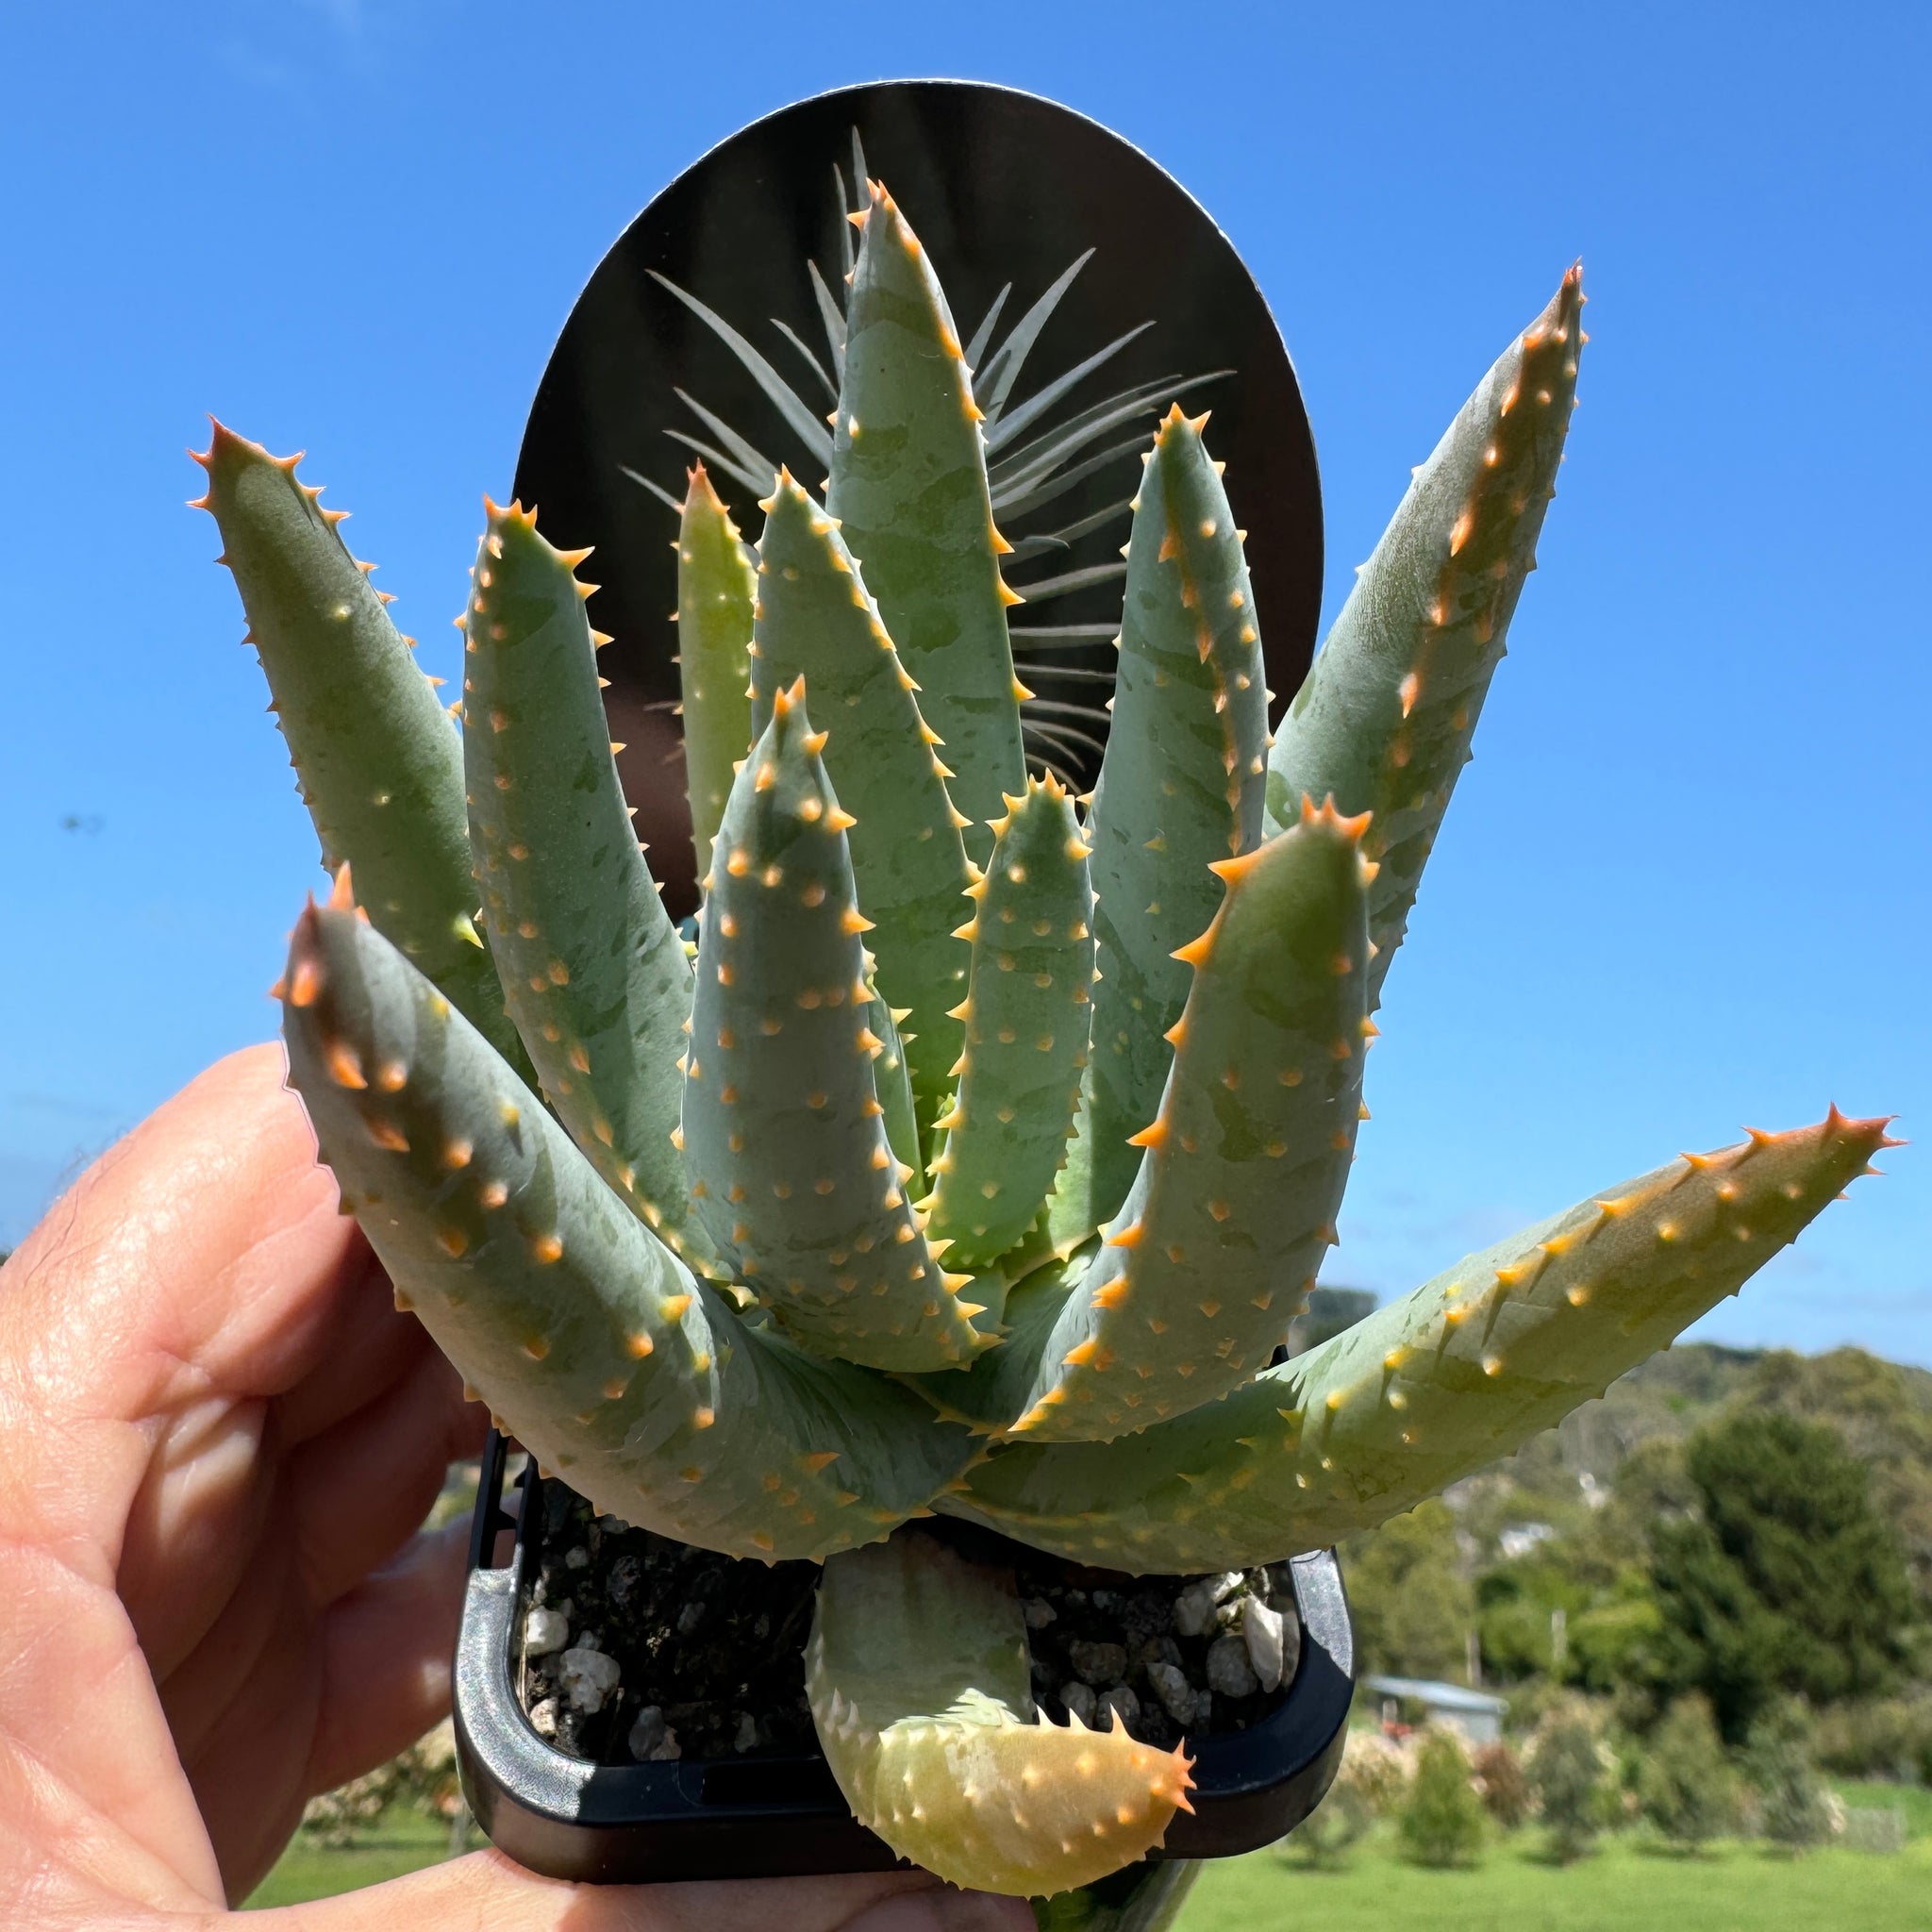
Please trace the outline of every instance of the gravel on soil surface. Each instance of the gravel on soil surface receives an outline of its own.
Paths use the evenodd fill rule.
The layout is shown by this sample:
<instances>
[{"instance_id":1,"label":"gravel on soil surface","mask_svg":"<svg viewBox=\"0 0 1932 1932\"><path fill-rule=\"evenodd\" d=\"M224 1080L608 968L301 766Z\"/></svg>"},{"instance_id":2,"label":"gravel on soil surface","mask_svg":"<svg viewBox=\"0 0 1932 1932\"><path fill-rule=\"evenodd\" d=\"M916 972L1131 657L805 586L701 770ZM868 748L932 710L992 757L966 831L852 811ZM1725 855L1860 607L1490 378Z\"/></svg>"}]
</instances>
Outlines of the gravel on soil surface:
<instances>
[{"instance_id":1,"label":"gravel on soil surface","mask_svg":"<svg viewBox=\"0 0 1932 1932\"><path fill-rule=\"evenodd\" d=\"M817 1566L801 1562L765 1564L739 1561L599 1516L562 1484L553 1479L541 1485L539 1537L520 1611L519 1690L534 1725L569 1755L603 1763L802 1754L817 1749L804 1686L803 1647L809 1631Z\"/></svg>"},{"instance_id":2,"label":"gravel on soil surface","mask_svg":"<svg viewBox=\"0 0 1932 1932\"><path fill-rule=\"evenodd\" d=\"M803 1650L810 1627L817 1565L734 1560L599 1515L555 1478L541 1484L517 1627L516 1684L533 1728L571 1756L605 1763L806 1755L818 1749L804 1687ZM1158 1746L1245 1729L1278 1707L1295 1667L1300 1630L1287 1563L1208 1576L1126 1576L1010 1546L1031 1651L1033 1690L1041 1715L1063 1724L1070 1711L1103 1728L1119 1723L1141 1741Z\"/></svg>"}]
</instances>

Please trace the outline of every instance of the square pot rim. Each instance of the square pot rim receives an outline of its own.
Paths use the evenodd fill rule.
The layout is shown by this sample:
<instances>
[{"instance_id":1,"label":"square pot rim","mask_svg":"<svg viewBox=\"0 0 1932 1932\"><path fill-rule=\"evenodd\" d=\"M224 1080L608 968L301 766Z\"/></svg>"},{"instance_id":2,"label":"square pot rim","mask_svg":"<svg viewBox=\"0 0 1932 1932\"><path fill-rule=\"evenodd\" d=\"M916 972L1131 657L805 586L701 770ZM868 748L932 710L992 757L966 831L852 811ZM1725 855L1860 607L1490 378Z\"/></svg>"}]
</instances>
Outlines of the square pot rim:
<instances>
[{"instance_id":1,"label":"square pot rim","mask_svg":"<svg viewBox=\"0 0 1932 1932\"><path fill-rule=\"evenodd\" d=\"M512 1632L527 1551L523 1523L542 1478L526 1464L522 1518L503 1507L502 1492L510 1443L492 1429L482 1460L453 1681L453 1714L459 1775L471 1810L494 1845L527 1869L556 1878L608 1883L862 1872L902 1868L906 1862L851 1815L820 1753L606 1766L572 1757L540 1737L521 1708L511 1669ZM1193 1814L1178 1813L1152 1862L1236 1856L1278 1840L1319 1804L1339 1768L1357 1674L1353 1628L1335 1551L1319 1549L1289 1560L1302 1632L1295 1670L1276 1708L1245 1730L1203 1738L1194 1744ZM497 1537L516 1532L508 1561L493 1559Z\"/></svg>"}]
</instances>

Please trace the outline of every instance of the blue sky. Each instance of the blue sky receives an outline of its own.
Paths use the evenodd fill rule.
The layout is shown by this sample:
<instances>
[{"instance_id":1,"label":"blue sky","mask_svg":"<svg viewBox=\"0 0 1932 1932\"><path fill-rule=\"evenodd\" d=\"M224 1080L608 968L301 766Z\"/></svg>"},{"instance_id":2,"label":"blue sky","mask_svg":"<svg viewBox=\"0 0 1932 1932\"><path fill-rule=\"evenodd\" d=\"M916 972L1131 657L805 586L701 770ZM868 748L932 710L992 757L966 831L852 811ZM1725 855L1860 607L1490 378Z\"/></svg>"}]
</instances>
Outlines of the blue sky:
<instances>
[{"instance_id":1,"label":"blue sky","mask_svg":"<svg viewBox=\"0 0 1932 1932\"><path fill-rule=\"evenodd\" d=\"M207 0L168 9L70 1L10 21L0 429L10 483L0 840L0 1243L25 1231L62 1174L222 1051L270 1032L269 985L293 909L321 876L209 523L183 508L207 408L277 449L305 447L431 663L446 671L483 489L502 492L547 348L583 278L637 208L704 148L758 114L833 84L921 72L1001 80L1061 98L1134 138L1193 190L1251 260L1296 357L1322 452L1330 535L1330 609L1455 407L1576 255L1586 259L1591 337L1559 500L1384 1010L1360 1157L1332 1276L1395 1292L1518 1224L1689 1148L1845 1108L1928 1120L1926 616L1928 17L1923 8L1373 7L1071 5L845 10L438 0ZM1698 1333L1733 1341L1864 1345L1932 1365L1932 1156L1906 1147Z\"/></svg>"}]
</instances>

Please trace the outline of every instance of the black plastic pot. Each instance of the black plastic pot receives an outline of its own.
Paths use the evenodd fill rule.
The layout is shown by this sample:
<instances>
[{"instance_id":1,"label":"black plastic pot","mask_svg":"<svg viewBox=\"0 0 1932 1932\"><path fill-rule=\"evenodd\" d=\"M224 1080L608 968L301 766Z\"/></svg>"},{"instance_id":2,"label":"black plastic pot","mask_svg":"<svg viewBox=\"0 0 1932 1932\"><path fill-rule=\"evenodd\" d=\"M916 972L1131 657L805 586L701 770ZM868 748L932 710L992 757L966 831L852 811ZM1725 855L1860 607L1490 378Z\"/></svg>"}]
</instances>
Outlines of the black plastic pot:
<instances>
[{"instance_id":1,"label":"black plastic pot","mask_svg":"<svg viewBox=\"0 0 1932 1932\"><path fill-rule=\"evenodd\" d=\"M455 1665L455 1725L461 1782L472 1811L495 1846L531 1871L564 1879L608 1883L860 1872L891 1869L900 1862L885 1843L853 1819L822 1756L597 1766L568 1757L544 1740L526 1720L515 1691L512 1641L521 1580L535 1559L538 1477L528 1473L521 1522L502 1507L508 1443L493 1433L486 1450L472 1538L471 1569ZM1295 1558L1291 1569L1302 1630L1297 1668L1280 1707L1246 1731L1199 1740L1194 1767L1193 1815L1178 1814L1152 1862L1170 1863L1237 1855L1276 1840L1306 1816L1325 1792L1339 1764L1354 1685L1353 1633L1336 1557L1326 1550ZM1165 1894L1178 1886L1153 1874L1116 1880L1117 1889ZM515 1530L516 1543L508 1563L494 1560L500 1533ZM1101 1888L1088 1888L1104 1921L1112 1919Z\"/></svg>"}]
</instances>

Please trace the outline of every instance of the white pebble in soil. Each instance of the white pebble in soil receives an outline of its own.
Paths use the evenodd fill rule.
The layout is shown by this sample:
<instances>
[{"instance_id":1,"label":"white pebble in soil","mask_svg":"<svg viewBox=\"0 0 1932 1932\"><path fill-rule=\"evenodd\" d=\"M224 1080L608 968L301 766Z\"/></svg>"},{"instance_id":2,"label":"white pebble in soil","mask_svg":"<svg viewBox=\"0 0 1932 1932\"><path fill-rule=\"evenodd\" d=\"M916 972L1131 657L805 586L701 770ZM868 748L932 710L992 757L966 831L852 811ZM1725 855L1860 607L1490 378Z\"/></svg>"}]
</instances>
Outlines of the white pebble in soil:
<instances>
[{"instance_id":1,"label":"white pebble in soil","mask_svg":"<svg viewBox=\"0 0 1932 1932\"><path fill-rule=\"evenodd\" d=\"M661 1707L648 1706L641 1709L628 1733L627 1745L634 1761L668 1761L681 1758L681 1749L675 1731L667 1724Z\"/></svg>"},{"instance_id":2,"label":"white pebble in soil","mask_svg":"<svg viewBox=\"0 0 1932 1932\"><path fill-rule=\"evenodd\" d=\"M1284 1619L1279 1612L1252 1595L1243 1601L1241 1632L1250 1666L1262 1690L1275 1690L1283 1681L1285 1657Z\"/></svg>"},{"instance_id":3,"label":"white pebble in soil","mask_svg":"<svg viewBox=\"0 0 1932 1932\"><path fill-rule=\"evenodd\" d=\"M564 1561L567 1568L573 1570L581 1570L588 1567L591 1559L588 1548L583 1545L576 1545L565 1553Z\"/></svg>"},{"instance_id":4,"label":"white pebble in soil","mask_svg":"<svg viewBox=\"0 0 1932 1932\"><path fill-rule=\"evenodd\" d=\"M1283 1620L1283 1682L1290 1682L1295 1675L1298 1664L1302 1639L1302 1627L1297 1609L1291 1600L1278 1607Z\"/></svg>"},{"instance_id":5,"label":"white pebble in soil","mask_svg":"<svg viewBox=\"0 0 1932 1932\"><path fill-rule=\"evenodd\" d=\"M1124 1730L1137 1722L1141 1714L1141 1701L1132 1688L1124 1684L1118 1684L1100 1693L1096 1707L1096 1725L1102 1729L1119 1728Z\"/></svg>"},{"instance_id":6,"label":"white pebble in soil","mask_svg":"<svg viewBox=\"0 0 1932 1932\"><path fill-rule=\"evenodd\" d=\"M561 1687L573 1709L585 1714L593 1714L600 1710L606 1698L618 1687L620 1667L616 1659L598 1650L575 1646L562 1654L560 1674Z\"/></svg>"},{"instance_id":7,"label":"white pebble in soil","mask_svg":"<svg viewBox=\"0 0 1932 1932\"><path fill-rule=\"evenodd\" d=\"M525 1628L525 1655L529 1657L542 1657L562 1649L569 1641L569 1619L561 1610L551 1607L535 1607L527 1613Z\"/></svg>"},{"instance_id":8,"label":"white pebble in soil","mask_svg":"<svg viewBox=\"0 0 1932 1932\"><path fill-rule=\"evenodd\" d=\"M1216 1610L1218 1606L1243 1583L1242 1572L1230 1572L1201 1579L1185 1589L1175 1600L1174 1615L1174 1627L1181 1636L1191 1637L1205 1635L1217 1623Z\"/></svg>"},{"instance_id":9,"label":"white pebble in soil","mask_svg":"<svg viewBox=\"0 0 1932 1932\"><path fill-rule=\"evenodd\" d=\"M1194 1721L1196 1693L1183 1671L1175 1665L1165 1662L1154 1662L1147 1665L1146 1674L1151 1688L1167 1712L1176 1723L1186 1725Z\"/></svg>"},{"instance_id":10,"label":"white pebble in soil","mask_svg":"<svg viewBox=\"0 0 1932 1932\"><path fill-rule=\"evenodd\" d=\"M1097 1701L1092 1687L1074 1679L1063 1685L1059 1691L1060 1700L1070 1714L1091 1728L1094 1723Z\"/></svg>"},{"instance_id":11,"label":"white pebble in soil","mask_svg":"<svg viewBox=\"0 0 1932 1932\"><path fill-rule=\"evenodd\" d=\"M1230 1633L1218 1638L1209 1648L1207 1657L1206 1673L1210 1690L1233 1700L1253 1695L1260 1688L1258 1679L1249 1661L1246 1643L1242 1638Z\"/></svg>"},{"instance_id":12,"label":"white pebble in soil","mask_svg":"<svg viewBox=\"0 0 1932 1932\"><path fill-rule=\"evenodd\" d=\"M761 1733L758 1719L750 1712L741 1712L739 1718L733 1747L735 1753L743 1754L757 1749L761 1741Z\"/></svg>"},{"instance_id":13,"label":"white pebble in soil","mask_svg":"<svg viewBox=\"0 0 1932 1932\"><path fill-rule=\"evenodd\" d=\"M1057 1621L1057 1611L1051 1604L1042 1599L1026 1599L1023 1605L1023 1614L1028 1629L1042 1629Z\"/></svg>"},{"instance_id":14,"label":"white pebble in soil","mask_svg":"<svg viewBox=\"0 0 1932 1932\"><path fill-rule=\"evenodd\" d=\"M558 1703L555 1698L544 1698L532 1707L528 1714L531 1726L544 1739L554 1739L558 1731L559 1713Z\"/></svg>"}]
</instances>

